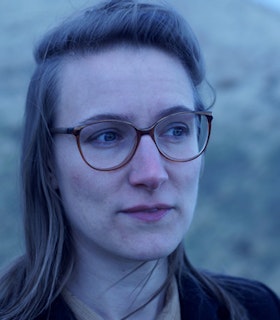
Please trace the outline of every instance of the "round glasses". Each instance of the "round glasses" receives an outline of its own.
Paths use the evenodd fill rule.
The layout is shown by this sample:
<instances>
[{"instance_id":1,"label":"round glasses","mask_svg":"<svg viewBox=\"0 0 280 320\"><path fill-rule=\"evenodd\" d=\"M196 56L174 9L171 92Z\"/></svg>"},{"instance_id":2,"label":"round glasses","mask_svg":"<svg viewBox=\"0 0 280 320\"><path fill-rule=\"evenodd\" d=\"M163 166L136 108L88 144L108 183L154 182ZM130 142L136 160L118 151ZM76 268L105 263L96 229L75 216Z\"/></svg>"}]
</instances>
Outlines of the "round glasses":
<instances>
[{"instance_id":1,"label":"round glasses","mask_svg":"<svg viewBox=\"0 0 280 320\"><path fill-rule=\"evenodd\" d=\"M118 169L125 165L131 160L135 153L141 138L144 135L148 135L152 138L160 154L168 160L180 162L185 162L193 160L201 155L206 149L210 136L211 128L211 124L213 117L211 112L195 111L188 111L171 114L160 119L147 129L139 129L129 122L113 119L98 120L82 126L69 128L52 128L51 132L55 134L71 134L75 136L79 151L85 163L95 170L108 171Z\"/></svg>"}]
</instances>

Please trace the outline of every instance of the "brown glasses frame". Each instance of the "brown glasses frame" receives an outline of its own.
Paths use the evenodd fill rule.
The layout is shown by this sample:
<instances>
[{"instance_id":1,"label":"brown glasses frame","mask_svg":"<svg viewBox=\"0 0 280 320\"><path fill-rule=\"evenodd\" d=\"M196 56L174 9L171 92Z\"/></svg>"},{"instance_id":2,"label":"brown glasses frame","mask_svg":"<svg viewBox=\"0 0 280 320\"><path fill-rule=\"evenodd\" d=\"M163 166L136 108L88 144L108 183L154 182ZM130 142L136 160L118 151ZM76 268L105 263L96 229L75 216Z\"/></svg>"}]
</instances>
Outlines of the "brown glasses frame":
<instances>
[{"instance_id":1,"label":"brown glasses frame","mask_svg":"<svg viewBox=\"0 0 280 320\"><path fill-rule=\"evenodd\" d=\"M96 170L103 171L110 171L118 169L126 165L133 157L137 149L142 136L145 135L149 135L154 142L160 154L167 159L176 162L186 162L191 161L199 157L206 149L210 139L212 124L213 117L212 112L208 111L182 111L184 112L179 112L168 115L160 119L153 124L149 127L144 129L140 129L134 126L131 122L113 119L108 119L93 121L87 124L81 126L64 128L62 127L52 128L51 131L52 134L70 134L75 136L78 149L82 158L87 165L92 168ZM134 146L128 156L118 165L108 168L98 168L90 164L86 159L83 154L80 142L80 134L82 130L86 127L96 123L101 123L103 122L114 122L127 124L134 128L137 134L136 139ZM158 146L154 136L155 127L161 122L167 118L174 115L179 115L182 114L193 114L197 115L206 116L208 124L208 133L206 141L204 146L200 152L196 155L188 159L176 159L169 156L162 152Z\"/></svg>"}]
</instances>

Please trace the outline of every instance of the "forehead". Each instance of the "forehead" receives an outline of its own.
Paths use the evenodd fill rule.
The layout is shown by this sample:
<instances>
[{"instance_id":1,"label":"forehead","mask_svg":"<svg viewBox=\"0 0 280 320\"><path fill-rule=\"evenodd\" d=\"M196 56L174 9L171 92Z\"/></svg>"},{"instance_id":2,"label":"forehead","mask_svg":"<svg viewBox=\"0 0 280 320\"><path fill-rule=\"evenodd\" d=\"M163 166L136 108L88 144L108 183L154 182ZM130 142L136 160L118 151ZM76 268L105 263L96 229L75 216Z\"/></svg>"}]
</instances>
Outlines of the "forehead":
<instances>
[{"instance_id":1,"label":"forehead","mask_svg":"<svg viewBox=\"0 0 280 320\"><path fill-rule=\"evenodd\" d=\"M68 58L64 64L61 75L60 100L57 122L63 121L63 125L78 125L79 122L96 115L106 113L124 113L132 121L141 118L156 117L156 113L173 106L184 105L189 108L193 109L193 95L192 84L187 71L179 59L159 49L148 47L139 48L127 46L121 46L82 56Z\"/></svg>"}]
</instances>

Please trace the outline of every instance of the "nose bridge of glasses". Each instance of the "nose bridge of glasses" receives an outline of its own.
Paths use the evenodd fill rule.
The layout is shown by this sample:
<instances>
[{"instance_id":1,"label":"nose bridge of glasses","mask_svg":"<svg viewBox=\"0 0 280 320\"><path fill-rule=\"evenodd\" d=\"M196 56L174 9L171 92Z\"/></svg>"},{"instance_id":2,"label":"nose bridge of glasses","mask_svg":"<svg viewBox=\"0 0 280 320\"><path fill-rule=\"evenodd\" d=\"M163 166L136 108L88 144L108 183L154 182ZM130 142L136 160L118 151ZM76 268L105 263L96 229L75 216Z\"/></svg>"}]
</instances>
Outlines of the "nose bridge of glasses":
<instances>
[{"instance_id":1,"label":"nose bridge of glasses","mask_svg":"<svg viewBox=\"0 0 280 320\"><path fill-rule=\"evenodd\" d=\"M153 139L154 131L154 126L152 126L152 127L140 129L139 128L135 128L139 137L140 138L145 135L150 135Z\"/></svg>"},{"instance_id":2,"label":"nose bridge of glasses","mask_svg":"<svg viewBox=\"0 0 280 320\"><path fill-rule=\"evenodd\" d=\"M137 149L142 137L145 136L150 136L150 137L156 146L158 150L158 147L154 136L155 126L153 126L149 128L141 129L135 128L137 135Z\"/></svg>"}]
</instances>

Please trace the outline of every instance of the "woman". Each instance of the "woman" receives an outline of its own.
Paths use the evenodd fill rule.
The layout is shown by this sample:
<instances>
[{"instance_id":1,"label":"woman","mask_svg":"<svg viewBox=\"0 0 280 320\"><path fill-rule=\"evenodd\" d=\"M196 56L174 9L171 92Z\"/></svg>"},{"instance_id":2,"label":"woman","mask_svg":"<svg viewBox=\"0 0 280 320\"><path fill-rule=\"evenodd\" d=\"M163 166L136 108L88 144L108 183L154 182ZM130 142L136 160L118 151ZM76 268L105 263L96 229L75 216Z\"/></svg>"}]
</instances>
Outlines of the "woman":
<instances>
[{"instance_id":1,"label":"woman","mask_svg":"<svg viewBox=\"0 0 280 320\"><path fill-rule=\"evenodd\" d=\"M203 156L210 135L212 116L209 106L204 105L199 89L204 81L203 63L198 44L191 30L184 20L170 8L147 2L121 0L102 3L72 17L46 35L35 51L37 66L30 84L26 103L25 126L22 154L22 173L24 201L26 252L2 278L0 294L0 319L78 319L280 319L280 306L276 295L262 284L198 271L188 262L182 243L193 216Z\"/></svg>"}]
</instances>

